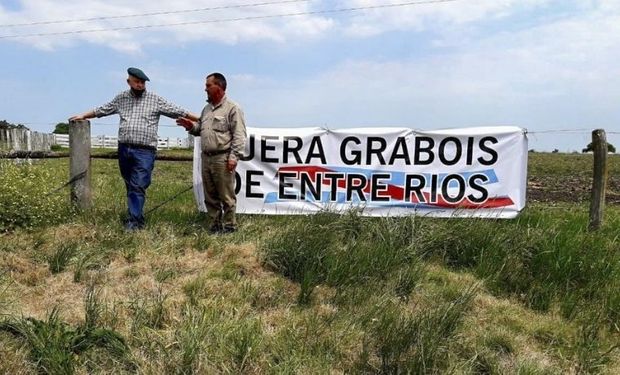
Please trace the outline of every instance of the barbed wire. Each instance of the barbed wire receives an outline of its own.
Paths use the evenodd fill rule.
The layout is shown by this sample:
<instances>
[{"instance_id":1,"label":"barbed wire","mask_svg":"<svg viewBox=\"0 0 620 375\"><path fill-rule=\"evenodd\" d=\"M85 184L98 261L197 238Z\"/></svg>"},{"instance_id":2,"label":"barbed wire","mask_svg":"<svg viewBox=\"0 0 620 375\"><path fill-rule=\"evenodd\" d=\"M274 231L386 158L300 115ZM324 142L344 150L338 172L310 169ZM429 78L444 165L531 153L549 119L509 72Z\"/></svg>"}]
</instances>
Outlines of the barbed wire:
<instances>
[{"instance_id":1,"label":"barbed wire","mask_svg":"<svg viewBox=\"0 0 620 375\"><path fill-rule=\"evenodd\" d=\"M591 129L581 128L583 129L552 129L548 130L530 131L528 129L528 133L532 134L539 133L569 133L588 132L593 130Z\"/></svg>"},{"instance_id":2,"label":"barbed wire","mask_svg":"<svg viewBox=\"0 0 620 375\"><path fill-rule=\"evenodd\" d=\"M567 133L573 133L571 134L578 133L589 134L595 129L587 129L583 128L585 129L553 129L549 130L531 131L527 131L528 134L548 134Z\"/></svg>"},{"instance_id":3,"label":"barbed wire","mask_svg":"<svg viewBox=\"0 0 620 375\"><path fill-rule=\"evenodd\" d=\"M155 206L144 212L144 216L148 215L167 204L181 195L193 189L193 184L188 187L177 193L167 198ZM87 173L86 170L74 176L66 182L60 186L52 190L45 194L45 198L46 197L59 192L65 188L73 183L86 177ZM123 179L127 184L129 182L123 178Z\"/></svg>"},{"instance_id":4,"label":"barbed wire","mask_svg":"<svg viewBox=\"0 0 620 375\"><path fill-rule=\"evenodd\" d=\"M58 124L59 123L63 123L63 121L59 122L15 122L15 124L27 126L25 125L49 125L54 126ZM91 122L91 125L104 126L117 126L120 124L116 123L105 123ZM183 128L178 125L162 124L157 125L160 127L171 127L178 128L176 127Z\"/></svg>"},{"instance_id":5,"label":"barbed wire","mask_svg":"<svg viewBox=\"0 0 620 375\"><path fill-rule=\"evenodd\" d=\"M600 126L596 127L587 128L557 129L552 129L536 130L532 131L524 128L527 132L531 134L540 133L565 133L586 132L590 132L598 128L601 128ZM64 121L56 122L25 122L13 121L14 124L21 125L55 125ZM114 123L94 122L89 120L91 125L114 126L119 125L118 123ZM620 131L606 131L607 134L611 133L620 134ZM167 126L180 127L177 125L171 125L161 124L158 126ZM255 126L258 127L271 127L269 126ZM382 127L380 125L379 125L373 127ZM606 128L602 127L603 131Z\"/></svg>"},{"instance_id":6,"label":"barbed wire","mask_svg":"<svg viewBox=\"0 0 620 375\"><path fill-rule=\"evenodd\" d=\"M57 188L45 194L46 197L53 194L58 192L64 188L77 181L83 178L87 175L87 171L86 170L76 175L66 182Z\"/></svg>"},{"instance_id":7,"label":"barbed wire","mask_svg":"<svg viewBox=\"0 0 620 375\"><path fill-rule=\"evenodd\" d=\"M193 184L191 185L185 189L168 198L154 207L144 212L144 216L145 216L165 205L179 196L193 189Z\"/></svg>"},{"instance_id":8,"label":"barbed wire","mask_svg":"<svg viewBox=\"0 0 620 375\"><path fill-rule=\"evenodd\" d=\"M577 134L590 135L592 131L600 127L595 127L591 128L560 129L538 130L532 130L525 129L526 133L530 135L551 134ZM27 125L46 125L55 126L59 122L14 122L17 124L26 126ZM118 126L118 123L111 123L91 122L91 125L100 126ZM159 124L158 127L177 128L184 129L178 125L168 124ZM620 131L609 131L604 129L607 135L619 135Z\"/></svg>"}]
</instances>

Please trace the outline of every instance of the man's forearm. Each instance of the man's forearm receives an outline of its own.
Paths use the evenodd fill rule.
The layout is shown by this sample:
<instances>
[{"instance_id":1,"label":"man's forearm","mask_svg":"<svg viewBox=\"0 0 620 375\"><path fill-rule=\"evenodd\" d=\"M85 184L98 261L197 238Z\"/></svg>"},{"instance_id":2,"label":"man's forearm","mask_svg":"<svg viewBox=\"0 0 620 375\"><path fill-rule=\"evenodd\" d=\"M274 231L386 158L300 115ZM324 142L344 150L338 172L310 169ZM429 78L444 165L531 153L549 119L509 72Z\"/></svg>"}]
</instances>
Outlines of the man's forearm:
<instances>
[{"instance_id":1,"label":"man's forearm","mask_svg":"<svg viewBox=\"0 0 620 375\"><path fill-rule=\"evenodd\" d=\"M193 121L199 121L200 117L195 114L191 113L188 112L186 116L184 117L186 117Z\"/></svg>"}]
</instances>

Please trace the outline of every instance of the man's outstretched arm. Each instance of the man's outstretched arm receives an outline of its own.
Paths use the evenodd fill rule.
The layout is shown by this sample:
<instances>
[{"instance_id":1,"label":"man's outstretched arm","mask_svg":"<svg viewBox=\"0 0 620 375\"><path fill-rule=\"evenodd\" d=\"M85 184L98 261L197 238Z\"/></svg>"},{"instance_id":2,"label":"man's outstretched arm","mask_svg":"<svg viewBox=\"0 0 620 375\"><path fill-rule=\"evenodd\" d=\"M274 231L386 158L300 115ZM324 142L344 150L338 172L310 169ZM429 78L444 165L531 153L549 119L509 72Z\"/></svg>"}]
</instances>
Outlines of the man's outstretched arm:
<instances>
[{"instance_id":1,"label":"man's outstretched arm","mask_svg":"<svg viewBox=\"0 0 620 375\"><path fill-rule=\"evenodd\" d=\"M81 114L75 115L69 118L69 121L75 121L84 120L95 117L95 114L93 110L86 112Z\"/></svg>"}]
</instances>

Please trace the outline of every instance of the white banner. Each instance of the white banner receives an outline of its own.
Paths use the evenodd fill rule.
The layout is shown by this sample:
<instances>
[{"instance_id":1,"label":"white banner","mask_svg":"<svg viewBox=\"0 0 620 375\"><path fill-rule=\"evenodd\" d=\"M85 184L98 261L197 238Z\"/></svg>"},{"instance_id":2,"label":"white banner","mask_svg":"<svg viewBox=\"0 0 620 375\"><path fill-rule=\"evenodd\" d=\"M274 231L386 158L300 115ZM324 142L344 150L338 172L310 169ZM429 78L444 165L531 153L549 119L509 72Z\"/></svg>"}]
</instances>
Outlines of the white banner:
<instances>
[{"instance_id":1,"label":"white banner","mask_svg":"<svg viewBox=\"0 0 620 375\"><path fill-rule=\"evenodd\" d=\"M420 131L403 128L367 128L332 130L317 128L249 128L244 159L239 162L236 173L237 213L260 214L306 214L327 210L339 212L353 208L360 209L365 216L388 216L420 215L438 217L473 217L514 218L525 206L527 166L527 140L524 129L516 127L481 127L430 131ZM200 138L196 137L194 151L194 191L199 210L206 211L201 177Z\"/></svg>"}]
</instances>

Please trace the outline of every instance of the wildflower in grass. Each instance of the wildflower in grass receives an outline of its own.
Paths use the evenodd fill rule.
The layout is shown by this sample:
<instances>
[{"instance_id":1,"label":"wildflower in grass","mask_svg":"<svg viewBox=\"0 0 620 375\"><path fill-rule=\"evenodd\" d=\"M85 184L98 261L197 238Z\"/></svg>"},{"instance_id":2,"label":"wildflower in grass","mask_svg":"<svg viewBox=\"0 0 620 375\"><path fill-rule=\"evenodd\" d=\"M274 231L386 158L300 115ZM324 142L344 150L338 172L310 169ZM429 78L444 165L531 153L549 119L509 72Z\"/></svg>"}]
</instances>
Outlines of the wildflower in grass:
<instances>
[{"instance_id":1,"label":"wildflower in grass","mask_svg":"<svg viewBox=\"0 0 620 375\"><path fill-rule=\"evenodd\" d=\"M70 213L66 194L59 193L55 194L49 194L57 185L50 171L41 166L33 165L18 165L10 161L0 161L0 207L0 232L10 231L20 227L25 227L29 228L60 221Z\"/></svg>"}]
</instances>

